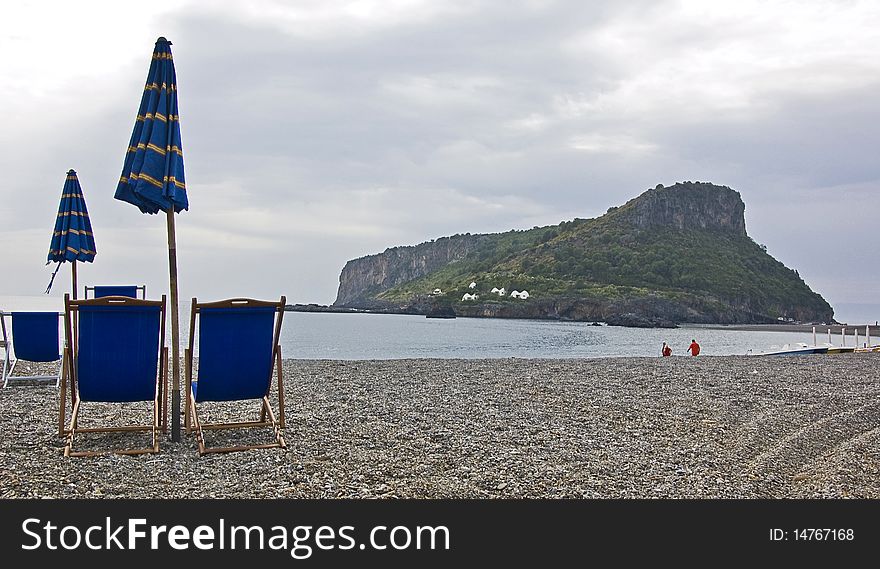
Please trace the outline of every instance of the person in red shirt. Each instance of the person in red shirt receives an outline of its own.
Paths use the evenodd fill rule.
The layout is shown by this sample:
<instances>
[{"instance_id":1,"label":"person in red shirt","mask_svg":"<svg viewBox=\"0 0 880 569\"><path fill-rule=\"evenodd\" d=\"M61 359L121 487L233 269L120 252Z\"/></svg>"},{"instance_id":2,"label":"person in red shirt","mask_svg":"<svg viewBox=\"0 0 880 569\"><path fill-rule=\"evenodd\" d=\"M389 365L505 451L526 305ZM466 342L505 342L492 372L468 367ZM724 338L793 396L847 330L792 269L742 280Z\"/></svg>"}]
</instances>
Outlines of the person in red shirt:
<instances>
[{"instance_id":1,"label":"person in red shirt","mask_svg":"<svg viewBox=\"0 0 880 569\"><path fill-rule=\"evenodd\" d=\"M672 351L670 346L668 346L664 341L663 344L661 352L663 357L666 357L671 356Z\"/></svg>"},{"instance_id":2,"label":"person in red shirt","mask_svg":"<svg viewBox=\"0 0 880 569\"><path fill-rule=\"evenodd\" d=\"M692 356L697 356L700 352L700 347L698 343L697 343L695 339L692 339L692 343L689 346L687 351L691 353Z\"/></svg>"}]
</instances>

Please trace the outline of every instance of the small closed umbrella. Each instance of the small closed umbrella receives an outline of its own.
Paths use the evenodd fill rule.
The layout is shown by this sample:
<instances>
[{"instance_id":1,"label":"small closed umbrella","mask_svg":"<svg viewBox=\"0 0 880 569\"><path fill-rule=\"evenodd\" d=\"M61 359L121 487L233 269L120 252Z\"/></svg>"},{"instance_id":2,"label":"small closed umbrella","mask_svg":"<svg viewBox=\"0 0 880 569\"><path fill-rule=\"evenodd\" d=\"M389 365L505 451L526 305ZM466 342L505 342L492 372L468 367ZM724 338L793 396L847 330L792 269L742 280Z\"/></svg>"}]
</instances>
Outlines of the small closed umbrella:
<instances>
[{"instance_id":1,"label":"small closed umbrella","mask_svg":"<svg viewBox=\"0 0 880 569\"><path fill-rule=\"evenodd\" d=\"M96 248L90 220L81 187L75 171L71 169L67 173L48 254L47 264L54 262L58 263L45 293L50 292L55 277L63 262L71 262L72 284L72 298L77 299L77 283L76 262L93 262L96 255Z\"/></svg>"},{"instance_id":2,"label":"small closed umbrella","mask_svg":"<svg viewBox=\"0 0 880 569\"><path fill-rule=\"evenodd\" d=\"M156 42L143 94L118 185L114 197L137 206L141 212L149 214L165 212L168 238L172 345L172 441L180 441L179 345L177 268L175 222L174 213L189 209L185 183L177 98L177 80L169 41L161 36Z\"/></svg>"}]
</instances>

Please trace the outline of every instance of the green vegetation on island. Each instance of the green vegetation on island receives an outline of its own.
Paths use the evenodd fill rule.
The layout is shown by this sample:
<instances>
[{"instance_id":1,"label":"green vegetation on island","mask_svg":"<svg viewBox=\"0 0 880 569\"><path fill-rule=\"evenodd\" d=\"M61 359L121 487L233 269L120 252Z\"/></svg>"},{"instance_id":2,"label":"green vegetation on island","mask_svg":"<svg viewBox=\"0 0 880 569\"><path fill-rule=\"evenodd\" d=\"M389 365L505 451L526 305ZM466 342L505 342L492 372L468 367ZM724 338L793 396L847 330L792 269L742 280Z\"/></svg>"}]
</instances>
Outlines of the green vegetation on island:
<instances>
[{"instance_id":1,"label":"green vegetation on island","mask_svg":"<svg viewBox=\"0 0 880 569\"><path fill-rule=\"evenodd\" d=\"M833 310L821 296L811 290L795 270L787 268L745 233L744 206L737 192L714 184L685 182L665 189L661 185L595 219L577 219L551 226L478 236L455 236L436 241L437 246L451 247L457 239L476 238L469 250L425 273L387 287L375 282L366 301L402 306L428 295L464 314L479 312L490 315L505 306L510 316L541 317L526 310L523 305L562 300L588 307L577 311L584 319L602 319L612 313L628 312L680 322L771 322L779 319L802 321L833 321ZM515 290L530 293L526 301L509 295ZM500 296L491 289L503 287L507 294ZM465 294L476 294L476 299L461 300Z\"/></svg>"}]
</instances>

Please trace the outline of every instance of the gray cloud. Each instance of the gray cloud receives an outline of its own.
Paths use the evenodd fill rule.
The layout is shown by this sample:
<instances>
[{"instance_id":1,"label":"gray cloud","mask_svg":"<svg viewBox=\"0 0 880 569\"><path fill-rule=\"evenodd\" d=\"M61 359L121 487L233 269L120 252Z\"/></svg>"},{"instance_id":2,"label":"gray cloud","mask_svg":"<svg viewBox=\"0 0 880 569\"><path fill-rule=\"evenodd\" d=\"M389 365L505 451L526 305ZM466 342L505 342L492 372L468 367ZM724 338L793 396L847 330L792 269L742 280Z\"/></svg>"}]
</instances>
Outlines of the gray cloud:
<instances>
[{"instance_id":1,"label":"gray cloud","mask_svg":"<svg viewBox=\"0 0 880 569\"><path fill-rule=\"evenodd\" d=\"M340 268L351 258L454 233L500 231L599 215L657 183L701 179L731 186L744 195L749 233L834 304L870 304L877 294L878 258L872 247L878 180L878 72L877 9L867 4L803 4L786 19L741 2L709 9L700 3L534 2L388 3L261 3L260 9L231 0L212 7L189 5L163 17L160 31L172 41L179 81L184 149L191 210L177 217L182 297L287 296L294 302L332 302ZM0 136L0 165L7 174L0 214L15 274L3 280L8 294L36 294L48 276L41 263L67 167L79 171L98 241L99 258L82 272L93 282L147 281L154 292L166 288L164 222L111 199L133 123L152 44L138 57L120 62L105 75L70 76L37 94L14 85L1 88L0 95L16 112ZM87 53L89 66L101 66L101 53Z\"/></svg>"}]
</instances>

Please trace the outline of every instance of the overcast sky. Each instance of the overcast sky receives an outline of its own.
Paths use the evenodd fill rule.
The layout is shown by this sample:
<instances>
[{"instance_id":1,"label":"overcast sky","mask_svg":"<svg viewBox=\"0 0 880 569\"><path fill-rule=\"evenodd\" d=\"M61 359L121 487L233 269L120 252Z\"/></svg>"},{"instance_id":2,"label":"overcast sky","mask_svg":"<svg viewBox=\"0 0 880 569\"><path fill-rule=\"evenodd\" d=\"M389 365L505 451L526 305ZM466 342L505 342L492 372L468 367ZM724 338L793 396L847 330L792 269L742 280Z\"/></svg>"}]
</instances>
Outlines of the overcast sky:
<instances>
[{"instance_id":1,"label":"overcast sky","mask_svg":"<svg viewBox=\"0 0 880 569\"><path fill-rule=\"evenodd\" d=\"M152 297L168 289L165 220L113 199L156 38L165 35L173 44L190 210L176 217L181 298L288 297L288 302L332 303L346 260L455 233L498 232L597 216L661 182L709 181L739 190L745 203L747 232L833 304L839 321L880 319L880 256L877 241L880 185L880 3L848 1L503 1L363 0L166 2L11 2L3 2L0 29L0 108L4 109L0 141L0 231L5 249L0 295L40 295L53 269L44 265L66 170L78 171L99 250L94 264L79 265L80 284L146 283ZM60 296L70 284L67 265L52 292Z\"/></svg>"}]
</instances>

